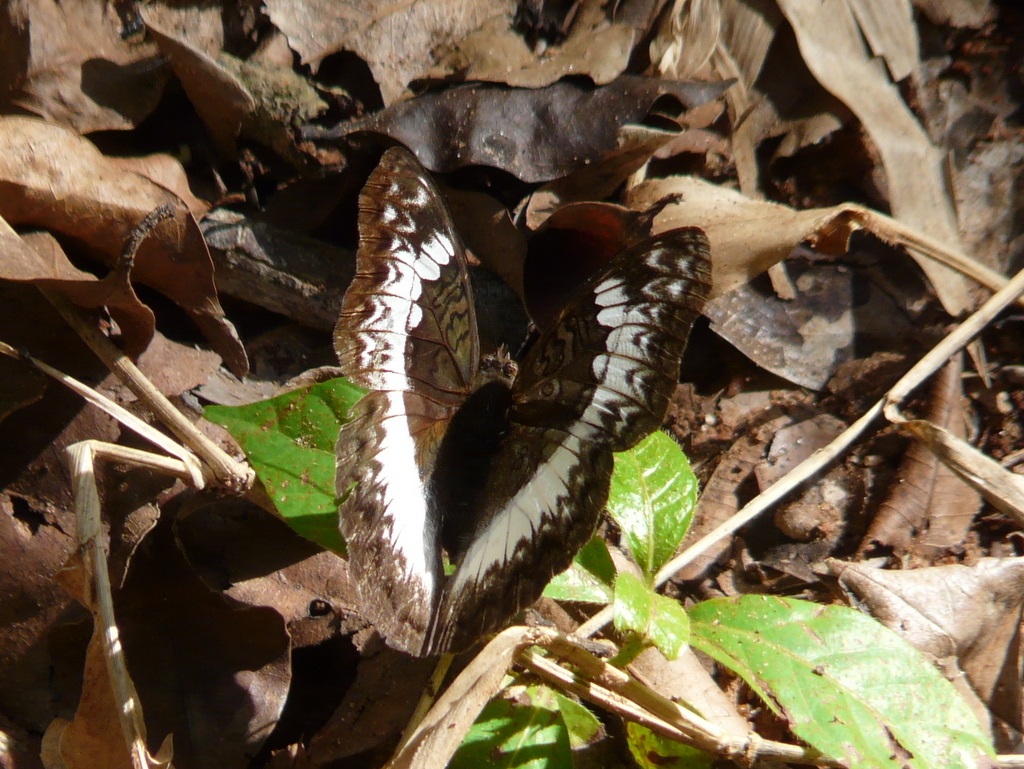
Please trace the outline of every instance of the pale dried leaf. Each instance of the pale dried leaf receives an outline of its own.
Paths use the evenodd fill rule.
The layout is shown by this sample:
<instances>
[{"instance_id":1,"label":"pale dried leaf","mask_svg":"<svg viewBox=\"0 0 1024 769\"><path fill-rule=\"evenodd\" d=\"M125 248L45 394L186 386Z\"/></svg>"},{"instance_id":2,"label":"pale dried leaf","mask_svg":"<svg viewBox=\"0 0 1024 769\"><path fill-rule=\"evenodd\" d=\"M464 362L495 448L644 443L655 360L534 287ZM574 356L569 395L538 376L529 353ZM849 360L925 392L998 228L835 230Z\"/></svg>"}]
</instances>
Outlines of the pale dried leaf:
<instances>
[{"instance_id":1,"label":"pale dried leaf","mask_svg":"<svg viewBox=\"0 0 1024 769\"><path fill-rule=\"evenodd\" d=\"M805 62L817 79L854 112L879 150L888 183L888 196L894 217L953 249L958 249L959 237L956 218L944 179L942 155L934 146L877 59L870 55L848 0L780 0L779 5L794 29ZM967 285L961 276L926 260L919 260L945 308L951 315L958 315L971 304Z\"/></svg>"},{"instance_id":2,"label":"pale dried leaf","mask_svg":"<svg viewBox=\"0 0 1024 769\"><path fill-rule=\"evenodd\" d=\"M849 0L850 6L873 53L885 60L893 80L898 81L910 76L918 69L920 52L916 26L914 22L910 0Z\"/></svg>"},{"instance_id":3,"label":"pale dried leaf","mask_svg":"<svg viewBox=\"0 0 1024 769\"><path fill-rule=\"evenodd\" d=\"M932 258L916 257L920 264L936 267L935 262L952 265L993 292L1006 284L1006 278L974 262L957 249L951 248L916 230L875 211L853 204L798 211L779 204L748 198L734 190L714 185L695 177L678 176L665 179L648 181L628 191L624 203L635 210L646 210L668 195L679 195L681 201L667 205L656 220L655 233L682 226L698 226L706 231L714 254L712 299L747 282L790 254L797 245L806 240L819 254L840 255L846 252L850 234L862 227L887 243L909 247L912 256L918 251Z\"/></svg>"},{"instance_id":4,"label":"pale dried leaf","mask_svg":"<svg viewBox=\"0 0 1024 769\"><path fill-rule=\"evenodd\" d=\"M535 88L546 86L568 75L587 75L598 85L609 83L626 70L638 30L627 24L609 23L601 3L590 1L578 13L569 36L563 43L535 52L528 46L521 33L514 28L511 16L495 16L467 36L427 75L431 78L443 78L457 73L460 80L474 80L506 83L513 86Z\"/></svg>"},{"instance_id":5,"label":"pale dried leaf","mask_svg":"<svg viewBox=\"0 0 1024 769\"><path fill-rule=\"evenodd\" d=\"M752 88L760 73L782 17L775 5L761 0L754 2L739 0L721 0L721 34L719 45L725 49L736 66L736 73L748 91Z\"/></svg>"},{"instance_id":6,"label":"pale dried leaf","mask_svg":"<svg viewBox=\"0 0 1024 769\"><path fill-rule=\"evenodd\" d=\"M844 219L845 207L838 207L798 211L779 204L751 199L734 190L718 186L694 177L672 177L667 179L648 181L629 191L625 203L636 210L645 210L669 195L679 195L681 200L666 207L656 220L655 233L681 226L698 226L706 232L714 255L712 298L722 295L749 281L786 257L802 242L828 232L832 237L816 245L824 252L836 255L845 253L849 236L855 228L854 223Z\"/></svg>"},{"instance_id":7,"label":"pale dried leaf","mask_svg":"<svg viewBox=\"0 0 1024 769\"><path fill-rule=\"evenodd\" d=\"M662 76L678 79L685 79L693 76L706 65L719 41L721 30L721 0L675 0L672 10L662 16L662 21L649 47L651 61Z\"/></svg>"},{"instance_id":8,"label":"pale dried leaf","mask_svg":"<svg viewBox=\"0 0 1024 769\"><path fill-rule=\"evenodd\" d=\"M996 11L989 0L913 0L914 6L930 19L934 24L962 28L981 28L986 22L991 20Z\"/></svg>"},{"instance_id":9,"label":"pale dried leaf","mask_svg":"<svg viewBox=\"0 0 1024 769\"><path fill-rule=\"evenodd\" d=\"M353 51L368 64L380 88L385 106L395 102L402 96L410 82L425 75L438 59L438 55L495 16L508 16L514 11L514 3L509 0L425 0L387 5L371 0L348 0L342 3L331 0L267 0L266 9L274 25L286 35L292 48L299 53L303 62L316 68L325 57L344 49Z\"/></svg>"},{"instance_id":10,"label":"pale dried leaf","mask_svg":"<svg viewBox=\"0 0 1024 769\"><path fill-rule=\"evenodd\" d=\"M742 740L751 734L750 724L738 711L733 701L726 696L691 648L687 647L675 660L667 660L656 648L648 648L629 665L629 671L640 682L659 694L676 702L684 702L732 737Z\"/></svg>"}]
</instances>

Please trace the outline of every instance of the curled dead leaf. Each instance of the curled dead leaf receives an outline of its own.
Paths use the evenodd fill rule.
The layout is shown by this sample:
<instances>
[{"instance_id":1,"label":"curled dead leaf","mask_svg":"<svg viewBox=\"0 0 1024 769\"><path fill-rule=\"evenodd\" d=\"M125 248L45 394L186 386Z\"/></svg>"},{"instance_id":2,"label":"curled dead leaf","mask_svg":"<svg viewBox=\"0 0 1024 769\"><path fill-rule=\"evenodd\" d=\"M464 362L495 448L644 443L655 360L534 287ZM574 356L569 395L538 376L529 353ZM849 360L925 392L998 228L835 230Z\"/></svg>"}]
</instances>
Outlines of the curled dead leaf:
<instances>
[{"instance_id":1,"label":"curled dead leaf","mask_svg":"<svg viewBox=\"0 0 1024 769\"><path fill-rule=\"evenodd\" d=\"M242 376L248 369L247 358L232 324L224 316L213 280L213 266L199 226L183 202L167 190L134 173L127 172L108 160L87 140L62 127L29 118L7 117L0 119L0 140L8 149L0 158L0 215L13 226L36 227L67 236L83 246L86 255L112 268L116 266L127 235L154 209L169 204L174 216L158 225L139 249L131 270L131 278L165 294L184 309L233 371ZM36 277L53 278L53 272Z\"/></svg>"}]
</instances>

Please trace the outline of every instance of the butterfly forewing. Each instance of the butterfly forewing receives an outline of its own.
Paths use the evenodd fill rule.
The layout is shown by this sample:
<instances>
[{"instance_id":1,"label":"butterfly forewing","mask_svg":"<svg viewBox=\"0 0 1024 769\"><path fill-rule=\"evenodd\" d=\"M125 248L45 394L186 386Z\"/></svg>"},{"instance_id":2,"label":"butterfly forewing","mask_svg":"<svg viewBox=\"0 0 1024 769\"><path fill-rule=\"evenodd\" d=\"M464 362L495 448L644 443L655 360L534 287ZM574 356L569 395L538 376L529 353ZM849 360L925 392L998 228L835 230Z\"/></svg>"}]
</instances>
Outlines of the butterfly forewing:
<instances>
[{"instance_id":1,"label":"butterfly forewing","mask_svg":"<svg viewBox=\"0 0 1024 769\"><path fill-rule=\"evenodd\" d=\"M512 394L508 433L503 440L486 483L475 529L455 574L446 587L429 633L427 651L438 652L461 647L508 621L513 614L536 599L551 576L565 569L592 533L609 488L613 452L628 449L662 424L676 382L687 336L710 291L710 261L705 233L692 227L661 234L622 252L609 266L582 288L522 361Z\"/></svg>"},{"instance_id":2,"label":"butterfly forewing","mask_svg":"<svg viewBox=\"0 0 1024 769\"><path fill-rule=\"evenodd\" d=\"M350 565L359 585L364 612L392 647L420 654L425 631L436 604L442 577L436 510L432 510L427 490L439 445L452 416L468 394L478 365L479 353L471 292L463 249L436 187L408 151L398 148L387 151L360 196L357 273L347 292L335 335L335 347L347 378L370 391L353 410L351 421L341 429L337 446L337 491L341 502L338 522L349 547Z\"/></svg>"}]
</instances>

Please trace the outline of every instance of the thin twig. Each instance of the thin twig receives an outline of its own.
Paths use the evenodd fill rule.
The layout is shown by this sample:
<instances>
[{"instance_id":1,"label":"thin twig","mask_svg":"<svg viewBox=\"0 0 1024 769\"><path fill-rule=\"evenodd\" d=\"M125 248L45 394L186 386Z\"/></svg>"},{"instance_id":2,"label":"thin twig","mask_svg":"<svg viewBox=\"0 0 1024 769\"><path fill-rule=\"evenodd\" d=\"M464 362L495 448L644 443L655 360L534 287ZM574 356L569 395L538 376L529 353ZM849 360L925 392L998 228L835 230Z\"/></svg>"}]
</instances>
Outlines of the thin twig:
<instances>
[{"instance_id":1,"label":"thin twig","mask_svg":"<svg viewBox=\"0 0 1024 769\"><path fill-rule=\"evenodd\" d=\"M177 458L188 469L191 482L197 489L202 489L206 484L201 466L194 455L174 441L99 392L72 377L25 353L19 352L4 342L0 342L0 353L26 361L79 395L88 402L170 455Z\"/></svg>"},{"instance_id":2,"label":"thin twig","mask_svg":"<svg viewBox=\"0 0 1024 769\"><path fill-rule=\"evenodd\" d=\"M107 366L152 412L165 425L209 467L213 476L221 486L241 494L250 487L255 473L245 464L237 461L201 432L148 380L131 360L91 323L85 320L75 306L56 291L39 286L39 289L94 352Z\"/></svg>"},{"instance_id":3,"label":"thin twig","mask_svg":"<svg viewBox=\"0 0 1024 769\"><path fill-rule=\"evenodd\" d=\"M581 671L575 673L530 649L520 654L519 663L559 687L643 725L671 739L695 746L707 752L747 763L757 759L765 759L823 766L842 766L841 762L824 757L816 750L763 739L753 732L741 737L730 734L692 711L664 697L621 670L593 655L569 639L558 637L550 639L541 639L538 644Z\"/></svg>"}]
</instances>

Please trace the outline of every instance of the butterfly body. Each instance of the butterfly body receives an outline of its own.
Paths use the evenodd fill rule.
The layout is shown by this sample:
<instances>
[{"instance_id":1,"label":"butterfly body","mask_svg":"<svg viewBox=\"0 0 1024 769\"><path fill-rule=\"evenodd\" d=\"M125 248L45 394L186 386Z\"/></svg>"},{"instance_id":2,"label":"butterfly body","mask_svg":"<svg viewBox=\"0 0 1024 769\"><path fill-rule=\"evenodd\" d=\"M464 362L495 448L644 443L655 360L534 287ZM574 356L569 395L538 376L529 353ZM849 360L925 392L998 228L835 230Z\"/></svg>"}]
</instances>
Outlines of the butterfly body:
<instances>
[{"instance_id":1,"label":"butterfly body","mask_svg":"<svg viewBox=\"0 0 1024 769\"><path fill-rule=\"evenodd\" d=\"M450 217L434 185L409 152L399 148L388 151L361 195L358 271L347 295L334 340L341 364L352 381L370 390L340 432L337 450L340 529L348 542L351 568L359 584L364 612L391 646L417 655L462 649L536 599L549 579L564 569L593 532L608 493L613 452L627 449L660 426L675 386L688 331L711 287L706 237L694 227L674 230L626 249L582 286L526 354L514 379L490 358L482 367L465 256ZM443 549L459 567L446 580L440 563Z\"/></svg>"}]
</instances>

